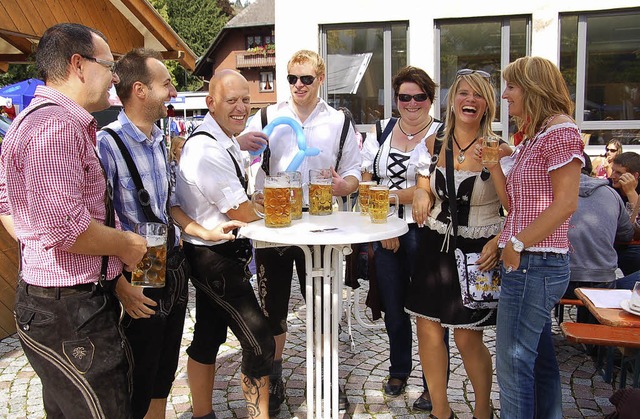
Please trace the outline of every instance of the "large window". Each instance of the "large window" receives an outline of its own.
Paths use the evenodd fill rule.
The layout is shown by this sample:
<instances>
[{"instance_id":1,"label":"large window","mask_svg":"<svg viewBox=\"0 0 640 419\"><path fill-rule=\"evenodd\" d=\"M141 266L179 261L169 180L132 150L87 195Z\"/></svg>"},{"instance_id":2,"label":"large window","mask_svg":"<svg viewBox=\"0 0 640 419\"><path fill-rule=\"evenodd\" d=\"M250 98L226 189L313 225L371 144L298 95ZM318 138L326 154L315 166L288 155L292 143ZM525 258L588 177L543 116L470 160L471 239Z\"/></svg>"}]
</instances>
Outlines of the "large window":
<instances>
[{"instance_id":1,"label":"large window","mask_svg":"<svg viewBox=\"0 0 640 419\"><path fill-rule=\"evenodd\" d=\"M603 145L612 138L620 140L623 145L640 145L640 9L614 12L586 14L570 14L561 16L560 67L576 103L576 119L589 145Z\"/></svg>"},{"instance_id":2,"label":"large window","mask_svg":"<svg viewBox=\"0 0 640 419\"><path fill-rule=\"evenodd\" d=\"M391 86L392 77L401 68L407 65L407 47L408 25L404 23L333 25L323 27L321 33L322 38L321 47L327 66L327 77L322 96L335 108L346 107L351 111L357 124L371 124L381 119L390 117L393 112L393 92Z\"/></svg>"},{"instance_id":3,"label":"large window","mask_svg":"<svg viewBox=\"0 0 640 419\"><path fill-rule=\"evenodd\" d=\"M516 17L504 18L497 17L493 18L438 21L436 25L436 38L438 42L438 58L436 71L439 76L437 81L440 87L437 102L436 116L444 117L449 88L455 80L456 73L459 69L466 68L485 71L491 74L496 95L497 109L493 129L498 133L514 131L514 127L509 127L508 109L500 98L502 87L502 82L500 70L510 62L529 53L530 37L530 19L522 17ZM506 139L508 135L502 135Z\"/></svg>"}]
</instances>

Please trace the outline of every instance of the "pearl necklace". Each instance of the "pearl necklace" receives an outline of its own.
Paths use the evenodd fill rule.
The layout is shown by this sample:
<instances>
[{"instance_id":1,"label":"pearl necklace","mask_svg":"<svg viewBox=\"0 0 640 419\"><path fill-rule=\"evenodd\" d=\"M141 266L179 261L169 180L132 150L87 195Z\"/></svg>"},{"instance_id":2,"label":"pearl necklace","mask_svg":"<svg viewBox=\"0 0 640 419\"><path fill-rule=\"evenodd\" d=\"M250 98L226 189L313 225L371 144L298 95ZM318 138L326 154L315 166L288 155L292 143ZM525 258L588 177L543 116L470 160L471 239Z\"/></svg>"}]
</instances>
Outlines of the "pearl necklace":
<instances>
[{"instance_id":1,"label":"pearl necklace","mask_svg":"<svg viewBox=\"0 0 640 419\"><path fill-rule=\"evenodd\" d=\"M477 141L477 137L464 148L461 147L457 141L457 140L454 134L452 134L453 139L456 145L459 149L459 153L457 157L458 163L461 164L466 160L465 152Z\"/></svg>"},{"instance_id":2,"label":"pearl necklace","mask_svg":"<svg viewBox=\"0 0 640 419\"><path fill-rule=\"evenodd\" d=\"M431 125L433 121L433 117L430 117L430 119L428 123L422 128L416 132L412 134L406 133L402 127L402 121L401 117L398 121L398 125L400 130L407 138L407 140L411 141L417 134L423 131Z\"/></svg>"}]
</instances>

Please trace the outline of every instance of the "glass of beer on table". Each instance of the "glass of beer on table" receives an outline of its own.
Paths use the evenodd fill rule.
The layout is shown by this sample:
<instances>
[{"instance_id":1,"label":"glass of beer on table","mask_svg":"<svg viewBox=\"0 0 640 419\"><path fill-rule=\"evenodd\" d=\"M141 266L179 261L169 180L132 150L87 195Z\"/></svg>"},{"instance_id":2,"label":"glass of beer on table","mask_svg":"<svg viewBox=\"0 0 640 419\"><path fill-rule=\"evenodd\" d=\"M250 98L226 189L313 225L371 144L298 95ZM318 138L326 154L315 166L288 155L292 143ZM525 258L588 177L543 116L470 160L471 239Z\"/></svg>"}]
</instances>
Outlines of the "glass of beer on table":
<instances>
[{"instance_id":1,"label":"glass of beer on table","mask_svg":"<svg viewBox=\"0 0 640 419\"><path fill-rule=\"evenodd\" d=\"M331 169L310 169L309 176L309 215L328 215L332 214L332 205L333 201L332 190L332 173Z\"/></svg>"},{"instance_id":2,"label":"glass of beer on table","mask_svg":"<svg viewBox=\"0 0 640 419\"><path fill-rule=\"evenodd\" d=\"M296 171L288 171L286 172L278 172L276 176L284 176L288 178L292 194L291 199L291 219L294 220L302 219L303 192L302 191L302 177L300 172Z\"/></svg>"},{"instance_id":3,"label":"glass of beer on table","mask_svg":"<svg viewBox=\"0 0 640 419\"><path fill-rule=\"evenodd\" d=\"M369 191L370 187L378 185L376 181L363 181L359 183L358 199L360 208L361 215L369 215Z\"/></svg>"},{"instance_id":4,"label":"glass of beer on table","mask_svg":"<svg viewBox=\"0 0 640 419\"><path fill-rule=\"evenodd\" d=\"M255 212L265 220L265 226L275 228L291 226L291 190L288 177L284 176L266 176L263 191L256 191L252 197ZM264 213L258 210L255 205L257 200L261 195L263 199Z\"/></svg>"},{"instance_id":5,"label":"glass of beer on table","mask_svg":"<svg viewBox=\"0 0 640 419\"><path fill-rule=\"evenodd\" d=\"M495 137L482 138L482 161L483 165L492 164L497 164L499 161L499 138Z\"/></svg>"},{"instance_id":6,"label":"glass of beer on table","mask_svg":"<svg viewBox=\"0 0 640 419\"><path fill-rule=\"evenodd\" d=\"M165 286L167 245L167 228L166 224L148 222L134 225L134 231L141 236L147 241L147 251L132 273L131 282L133 286L152 288L160 288Z\"/></svg>"},{"instance_id":7,"label":"glass of beer on table","mask_svg":"<svg viewBox=\"0 0 640 419\"><path fill-rule=\"evenodd\" d=\"M398 204L398 195L389 193L389 187L385 185L376 185L374 186L370 186L368 200L368 209L371 222L378 224L387 222L387 218L394 214L395 214L396 208ZM390 206L390 199L395 201L395 206Z\"/></svg>"}]
</instances>

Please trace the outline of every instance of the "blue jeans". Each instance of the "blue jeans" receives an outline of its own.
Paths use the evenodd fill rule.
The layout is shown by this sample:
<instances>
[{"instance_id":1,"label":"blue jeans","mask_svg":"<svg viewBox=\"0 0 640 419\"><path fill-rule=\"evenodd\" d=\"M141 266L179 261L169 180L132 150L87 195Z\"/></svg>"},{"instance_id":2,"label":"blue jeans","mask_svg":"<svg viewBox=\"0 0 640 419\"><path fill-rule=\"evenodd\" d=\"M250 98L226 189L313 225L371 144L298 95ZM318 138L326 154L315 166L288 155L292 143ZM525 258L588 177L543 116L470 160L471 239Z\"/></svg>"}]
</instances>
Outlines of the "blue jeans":
<instances>
[{"instance_id":1,"label":"blue jeans","mask_svg":"<svg viewBox=\"0 0 640 419\"><path fill-rule=\"evenodd\" d=\"M550 253L535 253L523 252L518 269L508 274L503 270L502 285L497 317L496 346L496 366L498 382L500 389L501 417L509 419L516 418L562 418L562 400L560 376L551 335L551 319L550 312L563 295L569 282L569 255Z\"/></svg>"},{"instance_id":2,"label":"blue jeans","mask_svg":"<svg viewBox=\"0 0 640 419\"><path fill-rule=\"evenodd\" d=\"M620 289L626 289L633 290L634 286L636 282L640 281L640 271L638 271L633 273L622 278L620 278L616 281L615 288Z\"/></svg>"},{"instance_id":3,"label":"blue jeans","mask_svg":"<svg viewBox=\"0 0 640 419\"><path fill-rule=\"evenodd\" d=\"M389 373L391 378L405 379L410 375L412 368L412 346L413 338L410 317L404 310L405 298L417 255L418 237L418 229L416 224L411 224L408 232L399 237L400 247L396 253L390 250L383 249L380 242L375 242L373 245L377 278L385 324L390 346L390 362Z\"/></svg>"}]
</instances>

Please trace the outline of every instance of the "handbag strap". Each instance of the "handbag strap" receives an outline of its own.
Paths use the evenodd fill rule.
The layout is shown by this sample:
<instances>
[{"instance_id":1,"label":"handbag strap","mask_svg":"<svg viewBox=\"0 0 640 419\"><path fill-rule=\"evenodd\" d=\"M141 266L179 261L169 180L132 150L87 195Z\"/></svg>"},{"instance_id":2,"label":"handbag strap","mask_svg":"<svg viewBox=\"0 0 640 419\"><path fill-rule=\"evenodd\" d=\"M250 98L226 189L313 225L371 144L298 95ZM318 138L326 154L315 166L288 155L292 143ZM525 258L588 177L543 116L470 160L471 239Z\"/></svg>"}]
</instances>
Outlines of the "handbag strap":
<instances>
[{"instance_id":1,"label":"handbag strap","mask_svg":"<svg viewBox=\"0 0 640 419\"><path fill-rule=\"evenodd\" d=\"M445 172L446 174L447 192L449 200L449 207L451 223L452 224L453 236L451 239L452 246L449 247L449 251L456 248L456 242L458 226L457 207L457 199L455 187L454 174L453 151L451 147L451 143L450 141L445 151L446 162L445 160L446 167Z\"/></svg>"}]
</instances>

